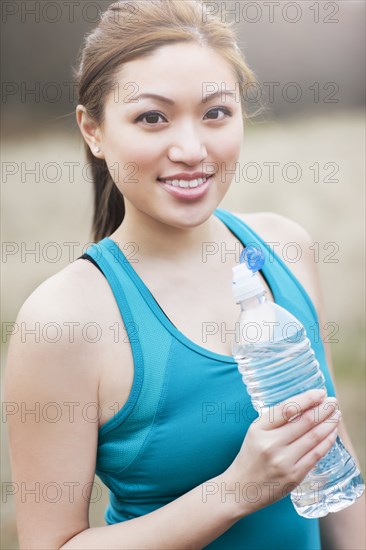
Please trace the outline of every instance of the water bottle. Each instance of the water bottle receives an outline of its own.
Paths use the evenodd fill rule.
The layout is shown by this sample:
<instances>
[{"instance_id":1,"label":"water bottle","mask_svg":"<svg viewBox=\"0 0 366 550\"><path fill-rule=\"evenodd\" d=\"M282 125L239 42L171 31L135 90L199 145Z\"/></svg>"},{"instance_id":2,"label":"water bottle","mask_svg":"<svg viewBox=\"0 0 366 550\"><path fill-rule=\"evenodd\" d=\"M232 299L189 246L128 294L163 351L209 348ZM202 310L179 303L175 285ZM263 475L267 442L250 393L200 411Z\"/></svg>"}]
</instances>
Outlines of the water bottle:
<instances>
[{"instance_id":1,"label":"water bottle","mask_svg":"<svg viewBox=\"0 0 366 550\"><path fill-rule=\"evenodd\" d=\"M235 338L232 349L234 357L253 404L257 411L262 407L271 407L297 394L317 388L326 390L324 377L320 369L304 327L297 318L285 309L274 303L267 301L265 289L256 272L264 266L264 254L259 246L247 246L240 255L240 264L233 268L233 292L236 303L241 305L241 312L239 318L240 338ZM352 456L348 452L338 436L332 447L307 475L300 485L291 492L291 500L298 514L307 518L318 518L347 507L364 493L364 482Z\"/></svg>"}]
</instances>

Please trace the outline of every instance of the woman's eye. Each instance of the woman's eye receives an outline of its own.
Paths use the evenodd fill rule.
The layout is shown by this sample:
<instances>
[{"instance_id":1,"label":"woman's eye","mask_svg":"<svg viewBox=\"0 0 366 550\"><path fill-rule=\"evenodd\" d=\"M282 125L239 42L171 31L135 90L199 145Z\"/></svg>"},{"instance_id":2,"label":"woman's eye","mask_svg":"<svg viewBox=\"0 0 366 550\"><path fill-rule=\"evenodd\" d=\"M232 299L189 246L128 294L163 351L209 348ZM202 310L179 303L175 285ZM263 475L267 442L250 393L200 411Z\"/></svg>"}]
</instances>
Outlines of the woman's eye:
<instances>
[{"instance_id":1,"label":"woman's eye","mask_svg":"<svg viewBox=\"0 0 366 550\"><path fill-rule=\"evenodd\" d=\"M232 116L232 114L230 110L226 108L222 107L218 108L215 108L210 110L205 116L211 120L221 120L227 116ZM220 112L222 116L223 115L225 115L220 117Z\"/></svg>"},{"instance_id":2,"label":"woman's eye","mask_svg":"<svg viewBox=\"0 0 366 550\"><path fill-rule=\"evenodd\" d=\"M136 118L135 122L139 122L145 120L148 125L155 125L159 123L159 119L164 119L163 121L167 122L165 118L158 112L151 111L151 112L144 113L140 115L140 116Z\"/></svg>"},{"instance_id":3,"label":"woman's eye","mask_svg":"<svg viewBox=\"0 0 366 550\"><path fill-rule=\"evenodd\" d=\"M144 122L148 125L153 126L157 125L161 123L167 122L166 118L163 115L156 111L151 111L142 114L138 116L135 120L135 122ZM227 116L233 116L230 110L226 108L220 107L211 109L205 116L204 119L215 120L223 120Z\"/></svg>"}]
</instances>

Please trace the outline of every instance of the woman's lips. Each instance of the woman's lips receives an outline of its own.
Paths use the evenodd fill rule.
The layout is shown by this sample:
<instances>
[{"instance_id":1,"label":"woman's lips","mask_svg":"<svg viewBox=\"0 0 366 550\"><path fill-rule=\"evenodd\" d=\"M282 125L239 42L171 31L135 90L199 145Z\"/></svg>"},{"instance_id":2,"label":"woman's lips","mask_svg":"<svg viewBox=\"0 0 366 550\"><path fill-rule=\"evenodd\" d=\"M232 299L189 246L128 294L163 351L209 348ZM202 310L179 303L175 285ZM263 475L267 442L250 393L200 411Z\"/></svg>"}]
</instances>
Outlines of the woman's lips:
<instances>
[{"instance_id":1,"label":"woman's lips","mask_svg":"<svg viewBox=\"0 0 366 550\"><path fill-rule=\"evenodd\" d=\"M197 199L205 195L209 188L210 187L213 176L209 176L206 181L200 185L196 187L190 188L182 188L160 180L157 180L160 185L168 192L175 197L184 199L188 200L192 200Z\"/></svg>"}]
</instances>

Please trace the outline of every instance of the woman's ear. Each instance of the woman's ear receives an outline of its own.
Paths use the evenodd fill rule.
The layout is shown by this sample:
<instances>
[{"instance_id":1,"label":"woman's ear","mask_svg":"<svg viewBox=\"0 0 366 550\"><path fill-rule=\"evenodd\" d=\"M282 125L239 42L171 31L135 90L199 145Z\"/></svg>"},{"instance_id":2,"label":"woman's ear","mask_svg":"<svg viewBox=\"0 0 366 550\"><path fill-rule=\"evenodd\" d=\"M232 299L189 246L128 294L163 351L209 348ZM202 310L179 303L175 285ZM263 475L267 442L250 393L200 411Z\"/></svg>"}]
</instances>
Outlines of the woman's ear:
<instances>
[{"instance_id":1,"label":"woman's ear","mask_svg":"<svg viewBox=\"0 0 366 550\"><path fill-rule=\"evenodd\" d=\"M105 158L102 150L100 130L98 126L88 113L86 109L83 105L78 105L76 108L76 120L83 137L86 142L90 148L92 153L96 158L103 159Z\"/></svg>"}]
</instances>

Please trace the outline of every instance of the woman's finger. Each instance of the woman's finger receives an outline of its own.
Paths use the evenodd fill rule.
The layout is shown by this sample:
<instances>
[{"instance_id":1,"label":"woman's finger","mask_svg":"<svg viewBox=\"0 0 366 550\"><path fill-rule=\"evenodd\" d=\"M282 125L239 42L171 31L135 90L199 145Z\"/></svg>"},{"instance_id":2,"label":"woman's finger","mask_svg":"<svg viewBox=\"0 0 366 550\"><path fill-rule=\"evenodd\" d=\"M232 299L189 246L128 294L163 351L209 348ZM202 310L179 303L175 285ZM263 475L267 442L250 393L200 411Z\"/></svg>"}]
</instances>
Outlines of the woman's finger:
<instances>
[{"instance_id":1,"label":"woman's finger","mask_svg":"<svg viewBox=\"0 0 366 550\"><path fill-rule=\"evenodd\" d=\"M327 422L327 418L324 422L318 424L291 444L291 451L292 457L295 463L299 461L321 445L324 441L328 439L330 435L333 431L338 429L339 424L341 417L341 413L337 412L331 420L333 421Z\"/></svg>"},{"instance_id":2,"label":"woman's finger","mask_svg":"<svg viewBox=\"0 0 366 550\"><path fill-rule=\"evenodd\" d=\"M333 445L337 437L338 431L338 425L325 437L316 445L311 448L307 453L302 455L299 459L295 465L297 471L302 472L304 477L306 476L308 472L312 469L321 458L323 458Z\"/></svg>"},{"instance_id":3,"label":"woman's finger","mask_svg":"<svg viewBox=\"0 0 366 550\"><path fill-rule=\"evenodd\" d=\"M338 422L338 403L335 397L328 397L320 404L305 411L289 420L287 424L281 427L281 440L283 444L288 445L300 438L305 434L313 429L318 425L324 423L328 424L330 428L336 426Z\"/></svg>"},{"instance_id":4,"label":"woman's finger","mask_svg":"<svg viewBox=\"0 0 366 550\"><path fill-rule=\"evenodd\" d=\"M322 402L326 396L325 390L314 389L294 396L276 405L269 407L260 407L260 417L258 421L262 429L269 430L280 427L288 423L290 419L302 414L309 409L314 407Z\"/></svg>"}]
</instances>

